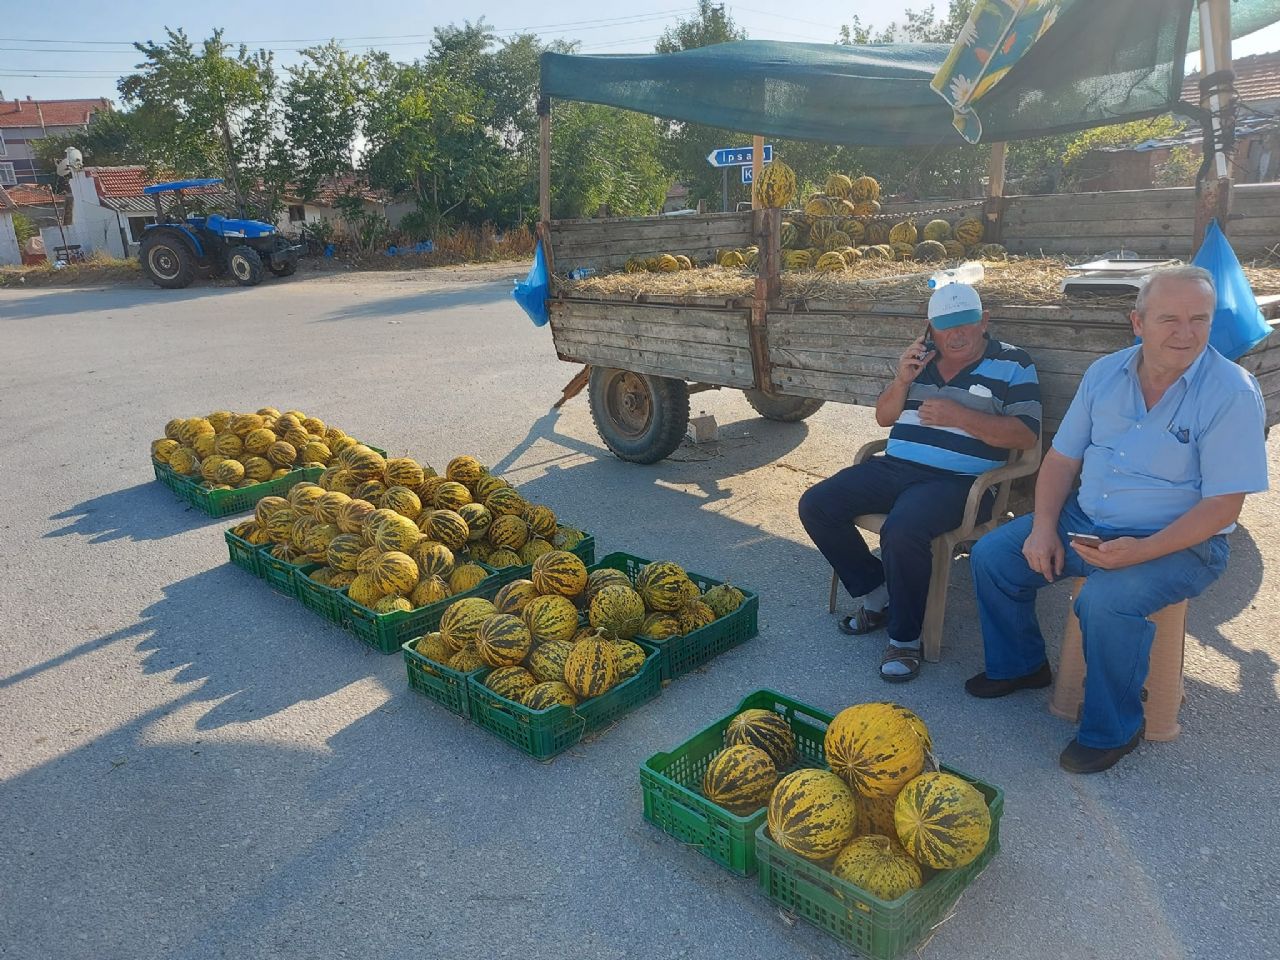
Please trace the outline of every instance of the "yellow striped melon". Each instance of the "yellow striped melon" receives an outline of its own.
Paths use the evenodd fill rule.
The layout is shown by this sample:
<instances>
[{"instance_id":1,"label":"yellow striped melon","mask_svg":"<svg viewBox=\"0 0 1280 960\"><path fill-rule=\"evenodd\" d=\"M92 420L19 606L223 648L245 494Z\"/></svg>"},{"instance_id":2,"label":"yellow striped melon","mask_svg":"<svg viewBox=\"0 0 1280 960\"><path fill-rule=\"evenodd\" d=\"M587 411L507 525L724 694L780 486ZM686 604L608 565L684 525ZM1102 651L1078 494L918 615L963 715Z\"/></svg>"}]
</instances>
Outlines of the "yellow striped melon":
<instances>
[{"instance_id":1,"label":"yellow striped melon","mask_svg":"<svg viewBox=\"0 0 1280 960\"><path fill-rule=\"evenodd\" d=\"M985 850L990 837L991 817L985 799L979 791L961 778L947 772L929 772L914 778L900 792L895 803L894 816L898 837L908 853L919 863L937 869L954 869L968 865Z\"/></svg>"},{"instance_id":2,"label":"yellow striped melon","mask_svg":"<svg viewBox=\"0 0 1280 960\"><path fill-rule=\"evenodd\" d=\"M424 481L424 470L418 462L408 457L386 459L382 475L387 485L415 488Z\"/></svg>"},{"instance_id":3,"label":"yellow striped melon","mask_svg":"<svg viewBox=\"0 0 1280 960\"><path fill-rule=\"evenodd\" d=\"M629 640L639 632L645 620L645 607L641 596L629 585L611 584L598 591L590 603L588 615L592 626L605 631L618 639Z\"/></svg>"},{"instance_id":4,"label":"yellow striped melon","mask_svg":"<svg viewBox=\"0 0 1280 960\"><path fill-rule=\"evenodd\" d=\"M521 667L512 665L492 670L484 679L484 684L500 696L519 703L538 682L529 671Z\"/></svg>"},{"instance_id":5,"label":"yellow striped melon","mask_svg":"<svg viewBox=\"0 0 1280 960\"><path fill-rule=\"evenodd\" d=\"M517 579L505 585L499 589L493 600L495 607L502 613L519 615L533 598L538 595L532 581L527 579Z\"/></svg>"},{"instance_id":6,"label":"yellow striped melon","mask_svg":"<svg viewBox=\"0 0 1280 960\"><path fill-rule=\"evenodd\" d=\"M485 620L498 612L490 601L477 597L470 597L456 601L446 608L440 622L440 631L445 643L455 652L462 650L464 646L476 644L479 630Z\"/></svg>"},{"instance_id":7,"label":"yellow striped melon","mask_svg":"<svg viewBox=\"0 0 1280 960\"><path fill-rule=\"evenodd\" d=\"M532 637L526 625L518 616L498 613L488 618L481 624L477 636L476 646L481 657L488 665L496 667L514 666L524 661L532 646Z\"/></svg>"},{"instance_id":8,"label":"yellow striped melon","mask_svg":"<svg viewBox=\"0 0 1280 960\"><path fill-rule=\"evenodd\" d=\"M769 800L767 819L769 834L779 846L810 861L819 862L836 855L854 836L858 819L858 803L853 793L841 778L829 771L805 768L786 775L778 783Z\"/></svg>"},{"instance_id":9,"label":"yellow striped melon","mask_svg":"<svg viewBox=\"0 0 1280 960\"><path fill-rule=\"evenodd\" d=\"M445 474L448 480L457 482L467 486L474 484L489 471L474 457L465 455L454 458L447 464Z\"/></svg>"},{"instance_id":10,"label":"yellow striped melon","mask_svg":"<svg viewBox=\"0 0 1280 960\"><path fill-rule=\"evenodd\" d=\"M393 511L410 520L415 520L422 513L422 506L419 496L406 486L392 486L387 489L380 501L380 506Z\"/></svg>"},{"instance_id":11,"label":"yellow striped melon","mask_svg":"<svg viewBox=\"0 0 1280 960\"><path fill-rule=\"evenodd\" d=\"M455 557L452 551L442 543L428 539L422 539L417 542L409 552L419 567L422 576L434 576L447 577L455 567Z\"/></svg>"},{"instance_id":12,"label":"yellow striped melon","mask_svg":"<svg viewBox=\"0 0 1280 960\"><path fill-rule=\"evenodd\" d=\"M482 567L474 563L465 563L455 567L448 577L449 588L454 593L462 593L473 589L489 576L488 572Z\"/></svg>"},{"instance_id":13,"label":"yellow striped melon","mask_svg":"<svg viewBox=\"0 0 1280 960\"><path fill-rule=\"evenodd\" d=\"M619 656L614 644L602 637L584 639L573 646L565 660L565 682L578 697L585 699L603 694L617 684L620 674Z\"/></svg>"},{"instance_id":14,"label":"yellow striped melon","mask_svg":"<svg viewBox=\"0 0 1280 960\"><path fill-rule=\"evenodd\" d=\"M884 901L892 901L921 886L922 878L919 864L901 852L889 838L881 835L868 835L854 838L837 856L832 867L832 874Z\"/></svg>"},{"instance_id":15,"label":"yellow striped melon","mask_svg":"<svg viewBox=\"0 0 1280 960\"><path fill-rule=\"evenodd\" d=\"M587 570L581 559L568 551L555 550L542 554L532 565L531 578L540 594L557 594L564 597L576 597L584 590L587 582Z\"/></svg>"},{"instance_id":16,"label":"yellow striped melon","mask_svg":"<svg viewBox=\"0 0 1280 960\"><path fill-rule=\"evenodd\" d=\"M452 592L447 583L440 575L427 575L415 586L408 597L415 607L427 606L441 601L451 596Z\"/></svg>"},{"instance_id":17,"label":"yellow striped melon","mask_svg":"<svg viewBox=\"0 0 1280 960\"><path fill-rule=\"evenodd\" d=\"M702 779L702 793L710 801L737 816L746 816L767 805L778 780L778 773L771 759L763 750L747 745L734 745L724 749L709 762Z\"/></svg>"},{"instance_id":18,"label":"yellow striped melon","mask_svg":"<svg viewBox=\"0 0 1280 960\"><path fill-rule=\"evenodd\" d=\"M577 611L572 602L564 597L552 594L539 596L529 601L522 611L522 616L529 628L535 642L544 643L555 640L567 640L573 637L577 629L578 619Z\"/></svg>"},{"instance_id":19,"label":"yellow striped melon","mask_svg":"<svg viewBox=\"0 0 1280 960\"><path fill-rule=\"evenodd\" d=\"M577 705L577 699L571 689L562 681L539 682L530 689L523 700L523 704L530 709L538 711L549 709L556 706L565 706L571 709Z\"/></svg>"},{"instance_id":20,"label":"yellow striped melon","mask_svg":"<svg viewBox=\"0 0 1280 960\"><path fill-rule=\"evenodd\" d=\"M529 539L529 527L525 520L518 516L508 514L497 517L489 527L487 538L495 547L503 547L517 552Z\"/></svg>"},{"instance_id":21,"label":"yellow striped melon","mask_svg":"<svg viewBox=\"0 0 1280 960\"><path fill-rule=\"evenodd\" d=\"M565 662L574 645L570 640L558 640L539 644L532 649L527 659L529 669L538 682L564 681Z\"/></svg>"},{"instance_id":22,"label":"yellow striped melon","mask_svg":"<svg viewBox=\"0 0 1280 960\"><path fill-rule=\"evenodd\" d=\"M920 738L900 713L887 703L868 703L849 707L837 714L827 729L824 742L826 756L831 769L860 794L869 797L881 797L896 794L908 782L920 774L924 764L924 751Z\"/></svg>"},{"instance_id":23,"label":"yellow striped melon","mask_svg":"<svg viewBox=\"0 0 1280 960\"><path fill-rule=\"evenodd\" d=\"M619 664L619 676L620 682L633 676L643 667L648 655L644 648L631 640L618 640L615 645L618 654Z\"/></svg>"},{"instance_id":24,"label":"yellow striped melon","mask_svg":"<svg viewBox=\"0 0 1280 960\"><path fill-rule=\"evenodd\" d=\"M381 554L374 563L368 575L376 588L384 594L409 594L419 582L419 572L417 565L409 555L398 551L386 551Z\"/></svg>"},{"instance_id":25,"label":"yellow striped melon","mask_svg":"<svg viewBox=\"0 0 1280 960\"><path fill-rule=\"evenodd\" d=\"M453 551L461 550L467 544L469 532L466 522L456 511L446 510L434 510L422 515L419 519L420 530L433 540L440 542Z\"/></svg>"},{"instance_id":26,"label":"yellow striped melon","mask_svg":"<svg viewBox=\"0 0 1280 960\"><path fill-rule=\"evenodd\" d=\"M779 772L789 769L796 761L796 741L794 732L786 718L772 710L760 708L750 708L740 712L732 718L725 730L724 739L726 746L747 745L764 750Z\"/></svg>"}]
</instances>

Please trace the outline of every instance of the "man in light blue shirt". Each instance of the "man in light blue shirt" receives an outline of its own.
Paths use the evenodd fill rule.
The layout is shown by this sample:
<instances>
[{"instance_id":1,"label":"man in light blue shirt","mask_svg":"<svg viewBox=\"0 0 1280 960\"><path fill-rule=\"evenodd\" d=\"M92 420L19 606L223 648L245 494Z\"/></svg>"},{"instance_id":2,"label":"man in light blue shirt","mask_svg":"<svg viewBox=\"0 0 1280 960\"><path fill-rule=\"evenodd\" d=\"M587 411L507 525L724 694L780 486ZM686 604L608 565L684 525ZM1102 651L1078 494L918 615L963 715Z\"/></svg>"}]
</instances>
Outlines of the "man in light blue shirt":
<instances>
[{"instance_id":1,"label":"man in light blue shirt","mask_svg":"<svg viewBox=\"0 0 1280 960\"><path fill-rule=\"evenodd\" d=\"M1036 487L1034 515L1019 518L979 540L970 556L985 647L986 670L966 682L967 692L983 699L1050 685L1052 679L1034 606L1037 590L1065 575L1088 578L1073 605L1080 623L1088 669L1079 732L1059 758L1064 769L1080 774L1106 770L1136 746L1143 733L1142 693L1155 629L1148 617L1165 606L1200 594L1224 571L1228 556L1226 534L1233 528L1247 494L1267 489L1264 405L1256 379L1207 344L1217 297L1209 273L1198 267L1174 267L1155 273L1140 293L1131 320L1140 344L1100 359L1089 367L1043 462Z\"/></svg>"}]
</instances>

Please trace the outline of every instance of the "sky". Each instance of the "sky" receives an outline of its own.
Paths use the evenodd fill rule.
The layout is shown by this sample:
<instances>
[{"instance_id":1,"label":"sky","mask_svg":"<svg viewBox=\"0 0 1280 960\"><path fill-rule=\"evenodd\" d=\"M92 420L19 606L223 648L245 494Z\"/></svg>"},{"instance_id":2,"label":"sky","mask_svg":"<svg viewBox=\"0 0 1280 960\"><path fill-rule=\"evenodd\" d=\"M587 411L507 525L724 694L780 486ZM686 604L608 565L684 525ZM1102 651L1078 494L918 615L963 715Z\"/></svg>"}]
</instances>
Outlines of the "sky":
<instances>
[{"instance_id":1,"label":"sky","mask_svg":"<svg viewBox=\"0 0 1280 960\"><path fill-rule=\"evenodd\" d=\"M579 40L584 53L650 52L664 29L693 14L697 3L678 0L646 0L642 3L601 0L585 5L579 0L545 0L537 5L500 0L458 6L396 0L288 0L183 4L145 0L62 0L55 9L36 2L13 0L0 18L0 93L5 98L117 97L115 81L139 61L130 41L163 38L165 26L184 28L192 39L206 38L215 27L224 27L227 39L275 50L279 66L297 62L296 49L340 37L350 49L385 49L397 59L410 60L427 52L434 27L483 18L500 36L532 31L546 40L561 38ZM754 39L831 43L854 14L877 27L899 18L906 7L928 7L928 0L855 0L805 4L802 18L787 14L783 5L770 12L767 0L748 0L750 7L724 0L729 15ZM1280 49L1280 23L1234 43L1235 57ZM946 0L934 0L940 10Z\"/></svg>"}]
</instances>

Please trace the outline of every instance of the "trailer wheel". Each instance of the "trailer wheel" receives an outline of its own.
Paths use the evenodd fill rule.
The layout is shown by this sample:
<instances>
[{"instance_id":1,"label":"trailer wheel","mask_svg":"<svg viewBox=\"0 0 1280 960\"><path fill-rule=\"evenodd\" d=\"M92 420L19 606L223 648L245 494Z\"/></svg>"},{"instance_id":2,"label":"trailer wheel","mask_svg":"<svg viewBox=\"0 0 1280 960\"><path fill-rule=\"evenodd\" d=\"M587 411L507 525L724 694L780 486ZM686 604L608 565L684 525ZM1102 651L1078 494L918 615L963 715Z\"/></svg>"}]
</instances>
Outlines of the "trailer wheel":
<instances>
[{"instance_id":1,"label":"trailer wheel","mask_svg":"<svg viewBox=\"0 0 1280 960\"><path fill-rule=\"evenodd\" d=\"M763 417L780 422L797 422L805 419L817 412L825 403L821 400L770 394L756 390L744 390L744 394L749 404Z\"/></svg>"},{"instance_id":2,"label":"trailer wheel","mask_svg":"<svg viewBox=\"0 0 1280 960\"><path fill-rule=\"evenodd\" d=\"M592 366L589 384L590 409L599 435L611 451L622 460L645 464L655 463L665 458L679 446L687 428L689 409L687 384L682 380L646 375L618 369Z\"/></svg>"}]
</instances>

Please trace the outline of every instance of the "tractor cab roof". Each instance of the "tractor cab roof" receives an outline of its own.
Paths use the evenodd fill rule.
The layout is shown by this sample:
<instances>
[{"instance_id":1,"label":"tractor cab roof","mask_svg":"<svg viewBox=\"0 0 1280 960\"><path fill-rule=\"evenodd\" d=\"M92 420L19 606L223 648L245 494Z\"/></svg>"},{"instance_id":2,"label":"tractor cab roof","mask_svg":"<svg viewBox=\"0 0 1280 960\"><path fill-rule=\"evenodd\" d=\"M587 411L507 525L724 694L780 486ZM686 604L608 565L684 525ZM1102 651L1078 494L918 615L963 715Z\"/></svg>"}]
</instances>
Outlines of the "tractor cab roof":
<instances>
[{"instance_id":1,"label":"tractor cab roof","mask_svg":"<svg viewBox=\"0 0 1280 960\"><path fill-rule=\"evenodd\" d=\"M223 183L223 178L200 178L154 184L144 187L142 192L148 195L214 186Z\"/></svg>"}]
</instances>

